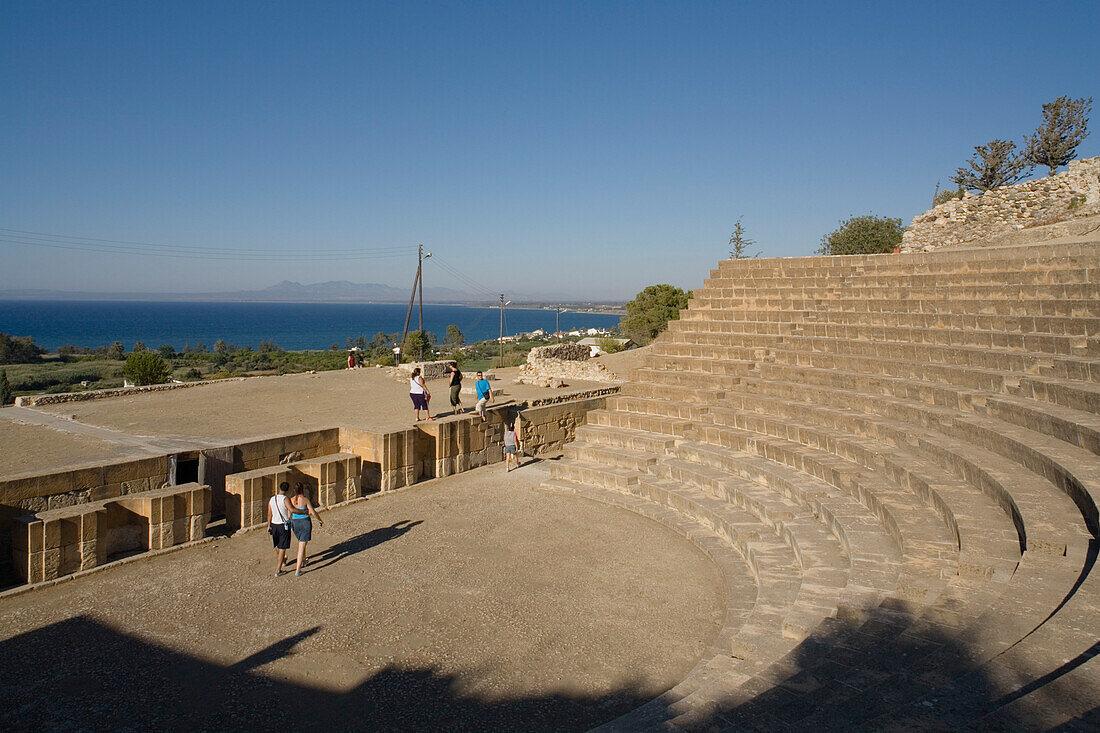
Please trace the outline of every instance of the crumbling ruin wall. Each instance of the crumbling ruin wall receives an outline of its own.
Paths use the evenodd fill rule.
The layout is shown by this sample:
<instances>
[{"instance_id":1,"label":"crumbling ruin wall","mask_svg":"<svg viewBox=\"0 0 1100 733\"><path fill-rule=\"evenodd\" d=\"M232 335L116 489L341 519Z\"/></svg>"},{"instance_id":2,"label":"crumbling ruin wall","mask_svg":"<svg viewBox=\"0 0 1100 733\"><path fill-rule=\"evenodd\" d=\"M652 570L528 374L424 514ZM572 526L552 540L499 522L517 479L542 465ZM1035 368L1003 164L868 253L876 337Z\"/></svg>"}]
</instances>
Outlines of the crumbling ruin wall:
<instances>
[{"instance_id":1,"label":"crumbling ruin wall","mask_svg":"<svg viewBox=\"0 0 1100 733\"><path fill-rule=\"evenodd\" d=\"M518 381L522 383L550 386L553 382L561 383L576 380L603 382L619 381L619 377L601 364L590 360L590 349L586 346L573 343L564 343L533 348L529 353L526 364L520 369Z\"/></svg>"},{"instance_id":2,"label":"crumbling ruin wall","mask_svg":"<svg viewBox=\"0 0 1100 733\"><path fill-rule=\"evenodd\" d=\"M999 188L979 194L967 193L960 199L951 199L914 218L903 235L901 252L919 252L964 245L972 246L1000 236L1021 230L1079 218L1100 215L1100 156L1088 159L1070 162L1067 171L1051 176Z\"/></svg>"}]
</instances>

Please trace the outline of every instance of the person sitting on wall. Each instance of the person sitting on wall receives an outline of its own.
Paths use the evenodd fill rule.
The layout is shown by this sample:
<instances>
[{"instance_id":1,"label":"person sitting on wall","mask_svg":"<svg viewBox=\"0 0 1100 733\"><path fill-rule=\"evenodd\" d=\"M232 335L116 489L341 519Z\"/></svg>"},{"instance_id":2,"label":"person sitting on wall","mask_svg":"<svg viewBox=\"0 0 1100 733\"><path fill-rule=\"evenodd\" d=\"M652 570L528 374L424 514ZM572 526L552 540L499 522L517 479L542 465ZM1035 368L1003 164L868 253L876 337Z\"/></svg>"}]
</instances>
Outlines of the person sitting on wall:
<instances>
[{"instance_id":1,"label":"person sitting on wall","mask_svg":"<svg viewBox=\"0 0 1100 733\"><path fill-rule=\"evenodd\" d=\"M476 393L477 397L476 410L482 421L485 421L485 406L492 401L493 395L490 383L484 378L483 372L479 371L476 374L477 380L475 384Z\"/></svg>"}]
</instances>

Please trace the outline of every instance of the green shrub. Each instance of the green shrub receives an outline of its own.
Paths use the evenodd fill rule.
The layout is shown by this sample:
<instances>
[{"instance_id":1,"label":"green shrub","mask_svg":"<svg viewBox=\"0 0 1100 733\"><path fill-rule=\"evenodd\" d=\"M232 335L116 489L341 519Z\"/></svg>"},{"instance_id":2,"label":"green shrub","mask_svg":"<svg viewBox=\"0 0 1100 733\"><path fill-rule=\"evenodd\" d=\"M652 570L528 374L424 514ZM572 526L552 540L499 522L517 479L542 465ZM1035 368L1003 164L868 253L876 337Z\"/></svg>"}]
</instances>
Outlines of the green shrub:
<instances>
[{"instance_id":1,"label":"green shrub","mask_svg":"<svg viewBox=\"0 0 1100 733\"><path fill-rule=\"evenodd\" d=\"M875 254L893 252L901 243L904 229L899 218L887 218L870 215L848 218L841 222L839 228L823 237L819 254L830 255Z\"/></svg>"},{"instance_id":2,"label":"green shrub","mask_svg":"<svg viewBox=\"0 0 1100 733\"><path fill-rule=\"evenodd\" d=\"M610 354L617 353L623 350L623 345L618 340L607 337L598 339L597 343L598 347L605 353Z\"/></svg>"},{"instance_id":3,"label":"green shrub","mask_svg":"<svg viewBox=\"0 0 1100 733\"><path fill-rule=\"evenodd\" d=\"M0 370L0 405L5 405L13 401L13 391L8 378L6 370Z\"/></svg>"},{"instance_id":4,"label":"green shrub","mask_svg":"<svg viewBox=\"0 0 1100 733\"><path fill-rule=\"evenodd\" d=\"M666 328L669 321L678 319L680 311L687 308L690 294L679 288L668 284L659 284L646 287L630 302L626 304L626 315L621 319L619 327L620 331L631 338L636 344L644 345L649 343Z\"/></svg>"},{"instance_id":5,"label":"green shrub","mask_svg":"<svg viewBox=\"0 0 1100 733\"><path fill-rule=\"evenodd\" d=\"M131 383L140 386L165 383L169 375L169 368L164 358L157 352L144 351L130 354L126 359L123 375Z\"/></svg>"}]
</instances>

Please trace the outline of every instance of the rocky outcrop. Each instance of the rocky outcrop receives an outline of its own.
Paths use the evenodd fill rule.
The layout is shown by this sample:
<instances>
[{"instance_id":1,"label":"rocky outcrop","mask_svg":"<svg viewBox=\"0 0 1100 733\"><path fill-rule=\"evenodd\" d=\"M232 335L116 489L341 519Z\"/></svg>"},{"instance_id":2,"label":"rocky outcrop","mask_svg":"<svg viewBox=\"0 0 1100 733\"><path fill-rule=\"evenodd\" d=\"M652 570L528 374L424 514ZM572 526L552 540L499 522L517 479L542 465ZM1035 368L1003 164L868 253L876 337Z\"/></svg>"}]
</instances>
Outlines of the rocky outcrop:
<instances>
[{"instance_id":1,"label":"rocky outcrop","mask_svg":"<svg viewBox=\"0 0 1100 733\"><path fill-rule=\"evenodd\" d=\"M1100 157L1070 162L1067 171L1051 176L999 188L981 194L965 193L962 198L949 200L914 218L902 237L901 252L929 251L950 246L983 246L1003 235L1026 229L1100 214Z\"/></svg>"}]
</instances>

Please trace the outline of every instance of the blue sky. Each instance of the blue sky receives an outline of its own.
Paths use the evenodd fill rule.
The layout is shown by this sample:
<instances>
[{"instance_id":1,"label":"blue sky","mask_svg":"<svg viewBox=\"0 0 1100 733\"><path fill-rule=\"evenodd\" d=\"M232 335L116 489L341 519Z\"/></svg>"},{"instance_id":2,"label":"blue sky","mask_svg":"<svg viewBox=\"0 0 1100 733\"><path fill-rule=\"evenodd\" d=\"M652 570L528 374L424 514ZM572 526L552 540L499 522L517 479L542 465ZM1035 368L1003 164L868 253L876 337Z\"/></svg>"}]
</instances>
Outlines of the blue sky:
<instances>
[{"instance_id":1,"label":"blue sky","mask_svg":"<svg viewBox=\"0 0 1100 733\"><path fill-rule=\"evenodd\" d=\"M623 299L655 281L695 288L727 250L728 233L739 216L764 255L808 255L840 219L868 212L910 220L979 144L998 137L1018 141L1039 123L1042 103L1061 95L1098 97L1100 2L940 2L796 3L672 2L342 3L226 2L7 2L0 23L0 228L157 244L293 253L304 250L424 245L489 291L532 297ZM147 257L0 244L0 287L146 291L203 291L263 287L284 279L312 282L335 279L404 285L411 280L415 256L347 261L295 255L251 261ZM463 288L463 282L429 262L427 284ZM1100 133L1079 148L1079 158L1100 155Z\"/></svg>"}]
</instances>

